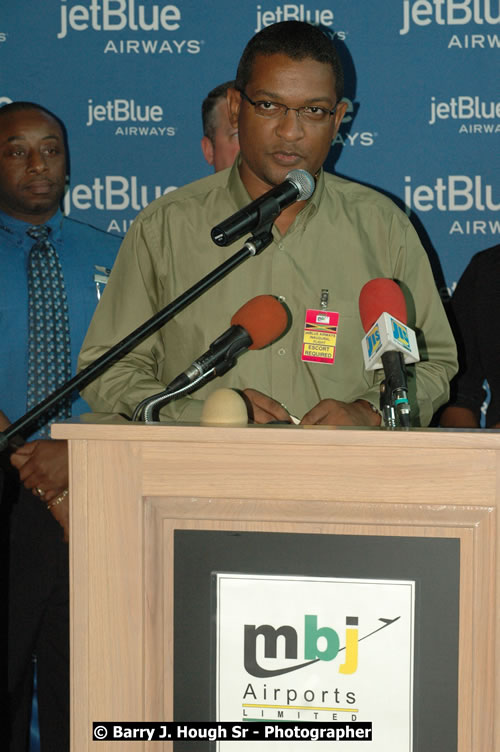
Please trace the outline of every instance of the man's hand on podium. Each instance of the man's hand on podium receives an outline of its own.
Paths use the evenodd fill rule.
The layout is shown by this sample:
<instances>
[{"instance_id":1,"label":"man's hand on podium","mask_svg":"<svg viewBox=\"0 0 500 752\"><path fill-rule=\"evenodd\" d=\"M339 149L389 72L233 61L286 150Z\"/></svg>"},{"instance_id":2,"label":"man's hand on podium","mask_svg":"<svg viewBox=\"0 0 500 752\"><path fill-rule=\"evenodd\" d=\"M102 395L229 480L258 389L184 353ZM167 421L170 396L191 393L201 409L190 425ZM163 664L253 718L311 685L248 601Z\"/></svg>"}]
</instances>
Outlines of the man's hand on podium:
<instances>
[{"instance_id":1,"label":"man's hand on podium","mask_svg":"<svg viewBox=\"0 0 500 752\"><path fill-rule=\"evenodd\" d=\"M248 388L241 391L246 402L250 419L259 424L263 424L275 421L288 423L292 422L290 415L284 407L279 402L256 390Z\"/></svg>"},{"instance_id":2,"label":"man's hand on podium","mask_svg":"<svg viewBox=\"0 0 500 752\"><path fill-rule=\"evenodd\" d=\"M361 399L351 403L347 403L332 399L323 399L303 417L301 423L303 425L359 426L379 426L381 423L381 416L374 410L369 402Z\"/></svg>"}]
</instances>

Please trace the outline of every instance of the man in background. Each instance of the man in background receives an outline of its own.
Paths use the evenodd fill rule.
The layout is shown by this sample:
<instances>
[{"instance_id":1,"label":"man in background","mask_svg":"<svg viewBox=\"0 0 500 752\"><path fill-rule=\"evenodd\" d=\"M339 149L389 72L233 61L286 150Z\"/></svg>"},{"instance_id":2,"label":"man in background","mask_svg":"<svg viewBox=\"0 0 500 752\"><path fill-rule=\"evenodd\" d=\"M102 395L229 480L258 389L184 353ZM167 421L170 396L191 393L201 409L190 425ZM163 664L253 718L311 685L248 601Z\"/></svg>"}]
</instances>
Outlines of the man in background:
<instances>
[{"instance_id":1,"label":"man in background","mask_svg":"<svg viewBox=\"0 0 500 752\"><path fill-rule=\"evenodd\" d=\"M67 178L67 153L65 131L62 122L45 108L30 102L15 102L0 108L0 265L3 271L0 316L2 324L2 358L0 362L0 430L19 418L74 374L77 355L98 299L98 283L113 263L121 239L63 216L60 209ZM3 455L0 482L3 519L8 522L8 732L6 736L10 752L24 752L28 749L33 678L33 657L36 661L39 727L42 751L65 752L69 749L69 606L67 533L68 473L66 442L48 440L48 425L39 424L31 439L10 456L10 471ZM84 401L75 394L75 400L68 399L50 419L63 419L89 410Z\"/></svg>"},{"instance_id":2,"label":"man in background","mask_svg":"<svg viewBox=\"0 0 500 752\"><path fill-rule=\"evenodd\" d=\"M213 166L215 172L232 166L239 149L238 130L230 123L227 104L227 91L234 85L234 81L228 81L212 89L202 103L202 111L203 137L201 141L201 147L205 158L208 164Z\"/></svg>"},{"instance_id":3,"label":"man in background","mask_svg":"<svg viewBox=\"0 0 500 752\"><path fill-rule=\"evenodd\" d=\"M451 399L441 415L440 425L444 427L477 428L481 427L481 410L486 397L484 385L487 380L490 391L490 398L486 413L485 428L500 428L500 349L498 345L498 323L500 326L500 244L474 255L460 278L450 303L450 317L458 347L459 361L459 372L451 385Z\"/></svg>"}]
</instances>

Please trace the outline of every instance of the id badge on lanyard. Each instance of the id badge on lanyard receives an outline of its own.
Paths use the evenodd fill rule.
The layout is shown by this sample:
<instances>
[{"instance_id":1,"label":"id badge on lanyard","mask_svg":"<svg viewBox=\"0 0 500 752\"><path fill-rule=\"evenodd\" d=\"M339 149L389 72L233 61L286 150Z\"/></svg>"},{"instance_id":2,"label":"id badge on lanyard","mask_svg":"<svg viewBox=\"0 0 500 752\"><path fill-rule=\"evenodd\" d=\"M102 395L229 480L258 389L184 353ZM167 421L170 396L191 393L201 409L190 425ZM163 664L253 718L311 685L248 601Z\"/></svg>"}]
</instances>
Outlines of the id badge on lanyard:
<instances>
[{"instance_id":1,"label":"id badge on lanyard","mask_svg":"<svg viewBox=\"0 0 500 752\"><path fill-rule=\"evenodd\" d=\"M322 289L321 294L320 309L307 309L305 320L301 359L301 361L329 364L335 363L336 342L339 320L339 313L327 310L329 297L328 290Z\"/></svg>"}]
</instances>

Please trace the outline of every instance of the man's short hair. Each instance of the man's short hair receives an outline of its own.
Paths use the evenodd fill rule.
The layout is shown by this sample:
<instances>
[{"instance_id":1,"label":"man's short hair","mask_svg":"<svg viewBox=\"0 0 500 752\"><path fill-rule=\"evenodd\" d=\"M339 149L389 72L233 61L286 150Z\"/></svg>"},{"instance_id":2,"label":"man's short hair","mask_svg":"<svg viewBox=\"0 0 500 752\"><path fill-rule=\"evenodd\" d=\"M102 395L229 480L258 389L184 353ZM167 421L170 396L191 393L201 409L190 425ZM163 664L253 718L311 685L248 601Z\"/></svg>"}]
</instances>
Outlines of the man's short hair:
<instances>
[{"instance_id":1,"label":"man's short hair","mask_svg":"<svg viewBox=\"0 0 500 752\"><path fill-rule=\"evenodd\" d=\"M14 101L0 107L0 117L5 116L9 114L23 111L36 110L41 112L55 120L61 128L64 134L65 132L65 127L61 120L52 112L40 104L28 101Z\"/></svg>"},{"instance_id":2,"label":"man's short hair","mask_svg":"<svg viewBox=\"0 0 500 752\"><path fill-rule=\"evenodd\" d=\"M225 97L228 89L234 87L235 83L234 81L228 81L217 86L211 90L203 101L202 106L202 112L203 134L211 140L214 144L216 127L217 127L215 109L218 102L221 98Z\"/></svg>"},{"instance_id":3,"label":"man's short hair","mask_svg":"<svg viewBox=\"0 0 500 752\"><path fill-rule=\"evenodd\" d=\"M335 80L335 91L338 102L342 98L344 87L344 78L342 66L337 52L330 38L318 27L305 22L297 21L284 21L265 27L250 40L244 50L238 66L236 81L236 88L244 91L252 75L252 70L255 59L258 55L270 56L276 54L283 54L294 60L299 61L309 58L319 62L329 64L332 68Z\"/></svg>"}]
</instances>

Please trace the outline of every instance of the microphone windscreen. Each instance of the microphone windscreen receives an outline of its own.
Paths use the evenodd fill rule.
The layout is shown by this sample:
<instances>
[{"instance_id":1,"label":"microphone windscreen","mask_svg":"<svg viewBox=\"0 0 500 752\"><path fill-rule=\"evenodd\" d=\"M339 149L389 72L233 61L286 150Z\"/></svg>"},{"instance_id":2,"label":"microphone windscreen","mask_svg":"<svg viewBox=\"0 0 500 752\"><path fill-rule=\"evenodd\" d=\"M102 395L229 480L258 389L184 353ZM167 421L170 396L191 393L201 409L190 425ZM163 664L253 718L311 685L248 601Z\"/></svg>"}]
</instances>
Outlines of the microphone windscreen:
<instances>
[{"instance_id":1,"label":"microphone windscreen","mask_svg":"<svg viewBox=\"0 0 500 752\"><path fill-rule=\"evenodd\" d=\"M403 293L401 289L394 280L387 278L377 278L371 280L364 285L360 293L359 300L359 308L361 320L365 332L369 331L373 325L383 313L388 313L405 325L407 321L407 315L406 302Z\"/></svg>"},{"instance_id":2,"label":"microphone windscreen","mask_svg":"<svg viewBox=\"0 0 500 752\"><path fill-rule=\"evenodd\" d=\"M288 315L287 310L277 298L271 295L261 295L253 298L243 305L233 316L231 320L231 325L238 325L243 327L251 337L252 343L248 349L253 350L262 348L270 344L282 335L288 325Z\"/></svg>"},{"instance_id":3,"label":"microphone windscreen","mask_svg":"<svg viewBox=\"0 0 500 752\"><path fill-rule=\"evenodd\" d=\"M310 198L314 192L315 188L315 182L313 177L306 171L302 169L297 169L289 172L286 177L286 180L292 182L296 187L299 193L298 194L297 200L306 200Z\"/></svg>"},{"instance_id":4,"label":"microphone windscreen","mask_svg":"<svg viewBox=\"0 0 500 752\"><path fill-rule=\"evenodd\" d=\"M202 409L201 424L206 425L243 426L248 424L248 413L246 404L243 398L235 390L228 388L221 388L211 393L205 401Z\"/></svg>"}]
</instances>

